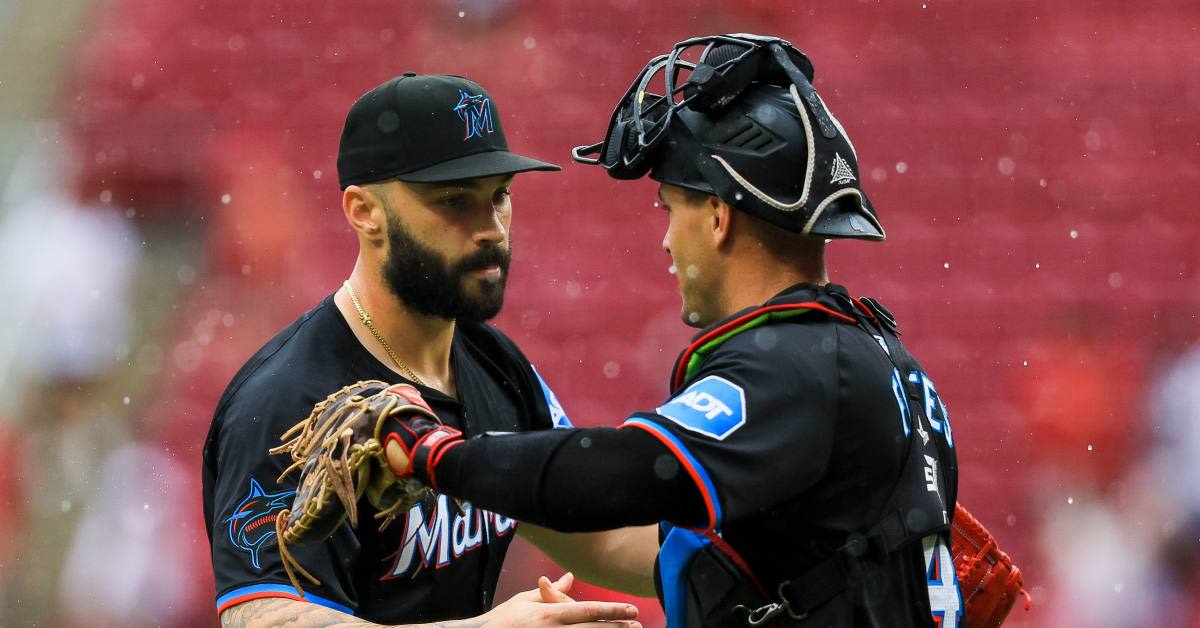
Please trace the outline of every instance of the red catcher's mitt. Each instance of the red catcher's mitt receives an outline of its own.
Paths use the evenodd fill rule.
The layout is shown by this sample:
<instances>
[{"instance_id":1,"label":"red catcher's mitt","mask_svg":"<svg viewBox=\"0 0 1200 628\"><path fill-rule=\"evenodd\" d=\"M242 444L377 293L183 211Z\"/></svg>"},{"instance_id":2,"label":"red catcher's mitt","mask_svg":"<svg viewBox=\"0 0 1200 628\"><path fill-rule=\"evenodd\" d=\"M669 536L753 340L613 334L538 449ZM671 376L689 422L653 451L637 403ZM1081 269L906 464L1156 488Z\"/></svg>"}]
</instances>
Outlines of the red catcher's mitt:
<instances>
[{"instance_id":1,"label":"red catcher's mitt","mask_svg":"<svg viewBox=\"0 0 1200 628\"><path fill-rule=\"evenodd\" d=\"M1033 601L1023 587L1023 579L1020 571L1006 554L998 548L992 534L958 503L952 522L951 533L952 546L951 550L965 606L966 625L972 628L994 628L1000 626L1011 610L1020 594L1025 597L1025 609L1030 610Z\"/></svg>"}]
</instances>

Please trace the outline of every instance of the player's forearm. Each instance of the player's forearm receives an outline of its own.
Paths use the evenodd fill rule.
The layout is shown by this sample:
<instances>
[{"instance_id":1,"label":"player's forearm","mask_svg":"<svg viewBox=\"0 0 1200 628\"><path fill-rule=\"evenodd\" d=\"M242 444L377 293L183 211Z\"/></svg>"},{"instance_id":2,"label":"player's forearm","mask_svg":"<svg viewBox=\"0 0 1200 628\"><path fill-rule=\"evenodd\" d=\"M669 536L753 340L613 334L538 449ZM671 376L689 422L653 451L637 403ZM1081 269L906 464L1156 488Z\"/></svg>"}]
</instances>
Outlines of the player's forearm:
<instances>
[{"instance_id":1,"label":"player's forearm","mask_svg":"<svg viewBox=\"0 0 1200 628\"><path fill-rule=\"evenodd\" d=\"M364 621L343 613L311 603L279 598L268 598L248 601L228 609L220 615L222 628L268 628L286 625L290 628L362 628L377 627L382 625ZM477 628L486 625L482 618L469 619L419 625L426 628Z\"/></svg>"},{"instance_id":2,"label":"player's forearm","mask_svg":"<svg viewBox=\"0 0 1200 628\"><path fill-rule=\"evenodd\" d=\"M659 548L657 526L628 527L603 532L581 533L559 532L524 522L518 529L519 534L537 547L564 569L574 572L576 576L589 583L633 595L652 598L656 596L653 571L656 556Z\"/></svg>"},{"instance_id":3,"label":"player's forearm","mask_svg":"<svg viewBox=\"0 0 1200 628\"><path fill-rule=\"evenodd\" d=\"M566 532L586 532L651 524L664 520L683 525L704 525L706 511L698 489L670 452L654 438L637 429L589 428L494 436L471 439L445 451L434 470L437 490L469 501L473 504L524 521Z\"/></svg>"}]
</instances>

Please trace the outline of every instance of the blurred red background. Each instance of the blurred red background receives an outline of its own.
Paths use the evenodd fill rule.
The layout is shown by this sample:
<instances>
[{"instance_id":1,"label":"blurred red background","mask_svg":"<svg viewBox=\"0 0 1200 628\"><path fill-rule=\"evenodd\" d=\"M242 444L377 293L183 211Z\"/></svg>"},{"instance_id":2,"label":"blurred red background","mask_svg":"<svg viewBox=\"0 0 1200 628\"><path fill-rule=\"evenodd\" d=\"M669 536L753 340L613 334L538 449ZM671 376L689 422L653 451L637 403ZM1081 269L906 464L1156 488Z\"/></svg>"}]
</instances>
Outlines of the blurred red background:
<instances>
[{"instance_id":1,"label":"blurred red background","mask_svg":"<svg viewBox=\"0 0 1200 628\"><path fill-rule=\"evenodd\" d=\"M1196 353L1200 229L1192 202L1199 190L1200 4L1182 1L1122 2L635 2L230 0L180 4L151 0L69 3L62 16L25 2L0 18L5 29L53 35L9 39L18 60L0 66L7 100L3 130L14 146L0 163L9 173L1 235L31 248L2 276L34 304L7 314L12 348L0 356L0 374L9 374L0 444L24 453L0 460L1 536L27 548L0 546L0 624L215 625L206 541L199 512L199 451L218 395L240 364L279 328L334 290L352 267L356 244L341 215L334 157L344 114L357 95L401 71L466 74L491 90L514 149L565 165L562 173L522 175L514 187L514 267L505 310L496 321L536 363L578 425L610 424L664 399L668 367L691 333L678 319L679 301L660 242L666 223L649 182L617 183L598 169L570 164L569 148L599 140L615 101L647 59L690 35L742 31L785 36L814 59L817 88L854 140L867 190L889 234L885 244L831 244L831 279L887 304L948 403L959 443L961 501L987 525L1024 571L1035 609L1013 611L1012 626L1199 626L1196 526L1200 407ZM88 549L87 529L109 521L88 502L106 494L102 478L144 477L118 464L122 441L132 441L160 455L141 494L172 513L128 545L177 549L109 573L107 585L87 584L128 553ZM116 321L87 337L111 343L83 369L75 351L33 373L21 356L61 339L62 323L37 313L75 305L92 317L85 299L54 279L57 271L78 278L115 275ZM81 252L105 234L127 245L127 267L55 253L58 230L28 223L50 197L72 214L107 216L113 228L80 233ZM47 470L44 443L59 443L76 432L91 464L82 485ZM554 566L518 547L510 555L504 591L522 590ZM171 599L146 600L137 583L153 582ZM78 470L79 459L60 452L60 466ZM651 626L662 616L646 601Z\"/></svg>"}]
</instances>

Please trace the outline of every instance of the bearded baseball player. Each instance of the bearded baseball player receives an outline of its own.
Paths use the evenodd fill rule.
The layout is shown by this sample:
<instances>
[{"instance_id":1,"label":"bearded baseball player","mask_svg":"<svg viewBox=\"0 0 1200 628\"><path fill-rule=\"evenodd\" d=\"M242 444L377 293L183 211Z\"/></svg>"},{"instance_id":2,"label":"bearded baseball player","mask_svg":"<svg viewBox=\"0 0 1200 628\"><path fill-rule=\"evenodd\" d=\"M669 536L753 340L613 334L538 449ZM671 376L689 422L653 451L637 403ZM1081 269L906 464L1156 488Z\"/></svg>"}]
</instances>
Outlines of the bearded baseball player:
<instances>
[{"instance_id":1,"label":"bearded baseball player","mask_svg":"<svg viewBox=\"0 0 1200 628\"><path fill-rule=\"evenodd\" d=\"M603 142L575 149L576 160L602 166L616 179L656 179L669 222L662 245L676 268L684 323L700 329L669 375L670 394L658 407L631 414L620 427L553 430L468 437L414 409L391 411L414 391L377 386L361 392L384 410L370 414L375 438L345 437L351 451L377 452L388 472L370 471L371 480L402 485L412 479L477 506L556 530L585 531L658 523L661 538L654 576L670 627L758 625L892 628L998 626L1020 590L1020 574L991 541L959 540L975 521L957 509L956 434L932 378L899 339L899 325L883 305L830 282L823 252L828 239L884 240L885 232L861 185L857 155L844 129L812 86L813 66L802 52L778 38L741 34L691 39L649 62L617 104ZM300 498L284 530L289 540L331 516ZM960 584L955 558L964 572L999 578L966 588ZM351 408L364 397L331 397L331 407ZM329 481L305 471L305 479L315 490ZM343 433L349 421L326 433Z\"/></svg>"},{"instance_id":2,"label":"bearded baseball player","mask_svg":"<svg viewBox=\"0 0 1200 628\"><path fill-rule=\"evenodd\" d=\"M608 586L652 597L652 564L657 543L654 527L581 536L543 530L476 506L426 492L403 503L390 494L354 515L373 524L327 527L322 542L292 549L311 581L304 591L275 547L276 522L297 497L295 477L281 477L289 462L266 451L328 394L363 379L408 383L427 416L471 437L491 431L544 431L571 425L553 393L513 342L485 322L501 309L510 260L511 189L515 173L560 168L509 151L495 102L479 84L461 77L409 75L395 77L365 94L349 109L339 149L338 168L346 220L357 235L360 253L346 284L269 341L236 375L219 403L204 450L204 504L217 588L217 611L224 626L359 626L471 619L437 626L613 626L601 620L631 620L637 609L625 603L573 602L567 596L571 575L492 608L493 596L509 542L518 532L561 562ZM616 547L636 546L629 564L612 559Z\"/></svg>"}]
</instances>

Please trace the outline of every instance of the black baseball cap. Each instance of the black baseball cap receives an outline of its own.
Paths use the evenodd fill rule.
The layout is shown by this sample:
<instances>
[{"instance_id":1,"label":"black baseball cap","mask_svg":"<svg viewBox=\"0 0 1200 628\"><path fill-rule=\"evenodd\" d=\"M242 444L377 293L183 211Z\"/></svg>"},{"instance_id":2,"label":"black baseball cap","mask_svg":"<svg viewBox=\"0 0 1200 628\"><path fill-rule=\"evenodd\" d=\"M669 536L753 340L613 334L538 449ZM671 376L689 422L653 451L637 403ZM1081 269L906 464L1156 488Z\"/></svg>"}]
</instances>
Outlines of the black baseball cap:
<instances>
[{"instance_id":1,"label":"black baseball cap","mask_svg":"<svg viewBox=\"0 0 1200 628\"><path fill-rule=\"evenodd\" d=\"M337 164L340 187L394 178L405 181L430 183L468 179L537 170L548 171L561 170L559 166L510 152L495 103L489 94L478 84L464 77L443 75L419 75L410 72L389 80L364 94L350 108L341 137Z\"/></svg>"}]
</instances>

